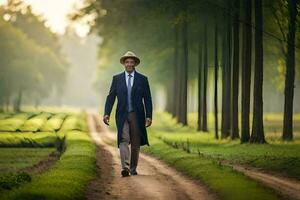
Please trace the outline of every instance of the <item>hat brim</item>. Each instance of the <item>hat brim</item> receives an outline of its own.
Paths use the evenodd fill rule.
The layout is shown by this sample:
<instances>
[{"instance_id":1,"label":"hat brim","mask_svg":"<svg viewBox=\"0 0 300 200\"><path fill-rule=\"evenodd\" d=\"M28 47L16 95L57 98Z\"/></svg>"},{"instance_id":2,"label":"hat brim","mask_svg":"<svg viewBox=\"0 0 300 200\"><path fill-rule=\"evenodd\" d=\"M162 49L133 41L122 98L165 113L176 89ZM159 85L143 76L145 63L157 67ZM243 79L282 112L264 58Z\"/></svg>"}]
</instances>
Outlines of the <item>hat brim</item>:
<instances>
[{"instance_id":1,"label":"hat brim","mask_svg":"<svg viewBox=\"0 0 300 200\"><path fill-rule=\"evenodd\" d=\"M120 63L123 64L124 64L125 59L129 58L133 58L136 62L136 66L140 63L140 59L138 57L132 56L124 56L120 58Z\"/></svg>"}]
</instances>

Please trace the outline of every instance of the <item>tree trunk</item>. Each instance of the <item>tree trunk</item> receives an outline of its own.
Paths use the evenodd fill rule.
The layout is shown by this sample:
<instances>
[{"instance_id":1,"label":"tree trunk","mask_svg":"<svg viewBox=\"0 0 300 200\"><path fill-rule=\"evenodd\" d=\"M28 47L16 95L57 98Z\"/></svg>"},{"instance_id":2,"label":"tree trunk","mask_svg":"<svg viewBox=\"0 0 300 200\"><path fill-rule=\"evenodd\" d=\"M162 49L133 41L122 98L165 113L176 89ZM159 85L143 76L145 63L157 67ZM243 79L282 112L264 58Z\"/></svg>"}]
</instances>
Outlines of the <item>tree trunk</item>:
<instances>
[{"instance_id":1,"label":"tree trunk","mask_svg":"<svg viewBox=\"0 0 300 200\"><path fill-rule=\"evenodd\" d=\"M198 116L197 127L197 131L203 130L202 129L202 71L203 67L202 58L202 50L203 48L202 41L203 40L199 39L203 37L199 36L198 53Z\"/></svg>"},{"instance_id":2,"label":"tree trunk","mask_svg":"<svg viewBox=\"0 0 300 200\"><path fill-rule=\"evenodd\" d=\"M223 97L222 104L222 118L221 133L221 137L223 138L227 138L230 134L231 108L231 56L231 42L232 42L231 38L232 34L231 27L231 19L229 15L228 14L225 18L226 22L224 24L223 53L223 59L222 80L222 99Z\"/></svg>"},{"instance_id":3,"label":"tree trunk","mask_svg":"<svg viewBox=\"0 0 300 200\"><path fill-rule=\"evenodd\" d=\"M285 87L285 91L284 114L283 133L282 138L284 140L292 140L293 138L293 102L294 96L295 68L295 40L296 28L297 6L297 0L288 0L288 9L289 13L288 22L287 48L286 61Z\"/></svg>"},{"instance_id":4,"label":"tree trunk","mask_svg":"<svg viewBox=\"0 0 300 200\"><path fill-rule=\"evenodd\" d=\"M173 99L172 110L173 110L172 114L173 118L177 118L178 114L178 101L179 95L178 97L178 92L176 92L178 87L177 77L178 71L178 65L179 67L178 60L178 27L177 24L174 28L175 35L174 42L174 64L173 81Z\"/></svg>"},{"instance_id":5,"label":"tree trunk","mask_svg":"<svg viewBox=\"0 0 300 200\"><path fill-rule=\"evenodd\" d=\"M239 126L238 113L238 105L239 85L239 51L240 53L239 44L239 14L240 8L239 1L241 0L235 0L235 6L233 30L233 38L234 36L233 43L234 43L233 50L233 63L232 84L232 107L231 105L232 111L232 116L231 125L232 129L231 134L231 139L234 139L239 138L239 131L238 124Z\"/></svg>"},{"instance_id":6,"label":"tree trunk","mask_svg":"<svg viewBox=\"0 0 300 200\"><path fill-rule=\"evenodd\" d=\"M23 91L21 87L19 89L18 96L15 103L14 107L14 111L19 112L21 111L21 109L22 95Z\"/></svg>"},{"instance_id":7,"label":"tree trunk","mask_svg":"<svg viewBox=\"0 0 300 200\"><path fill-rule=\"evenodd\" d=\"M176 70L175 82L176 90L175 94L176 98L175 97L176 104L175 115L178 122L179 122L180 109L181 105L181 92L182 88L181 79L181 70L182 66L180 60L181 62L180 55L180 49L179 32L179 26L181 25L177 25L176 28L176 42L175 47L176 45L175 49L176 47L175 55L177 60L176 63Z\"/></svg>"},{"instance_id":8,"label":"tree trunk","mask_svg":"<svg viewBox=\"0 0 300 200\"><path fill-rule=\"evenodd\" d=\"M226 96L226 73L227 57L227 46L226 42L227 36L226 25L225 22L223 26L222 41L222 104L221 127L221 138L226 138L226 117Z\"/></svg>"},{"instance_id":9,"label":"tree trunk","mask_svg":"<svg viewBox=\"0 0 300 200\"><path fill-rule=\"evenodd\" d=\"M231 128L231 95L232 91L231 87L232 79L232 37L232 22L231 15L228 15L227 22L227 30L228 28L227 41L228 46L227 49L227 57L226 76L226 103L227 101L226 111L225 116L226 114L226 119L225 123L226 129L226 137L228 137L230 136ZM230 8L232 8L230 0L228 0L228 4L230 5Z\"/></svg>"},{"instance_id":10,"label":"tree trunk","mask_svg":"<svg viewBox=\"0 0 300 200\"><path fill-rule=\"evenodd\" d=\"M256 25L255 32L255 64L254 81L254 85L253 108L253 112L252 131L250 141L250 143L265 143L264 131L263 122L263 39L262 30L263 26L262 9L262 0L255 0L255 27Z\"/></svg>"},{"instance_id":11,"label":"tree trunk","mask_svg":"<svg viewBox=\"0 0 300 200\"><path fill-rule=\"evenodd\" d=\"M203 76L204 74L203 81L203 113L202 130L206 132L208 131L207 124L207 84L208 66L208 56L207 37L207 22L205 19L204 30L204 35L203 33L204 40L204 54L203 63L204 69Z\"/></svg>"},{"instance_id":12,"label":"tree trunk","mask_svg":"<svg viewBox=\"0 0 300 200\"><path fill-rule=\"evenodd\" d=\"M242 112L241 137L241 143L249 142L250 136L249 118L250 106L250 96L251 74L251 57L252 35L251 21L252 5L252 0L244 0L245 4L244 6L245 18L245 22L243 26L243 54L242 59L243 57L242 72L242 104L241 108Z\"/></svg>"},{"instance_id":13,"label":"tree trunk","mask_svg":"<svg viewBox=\"0 0 300 200\"><path fill-rule=\"evenodd\" d=\"M215 57L214 62L215 60L214 80L214 107L215 125L215 138L217 139L219 138L218 131L218 20L216 15L215 27L215 38L214 36L215 43L214 41L215 47Z\"/></svg>"},{"instance_id":14,"label":"tree trunk","mask_svg":"<svg viewBox=\"0 0 300 200\"><path fill-rule=\"evenodd\" d=\"M188 123L187 122L187 87L188 73L187 75L188 69L188 34L187 30L188 28L187 19L185 16L182 27L182 32L183 52L183 61L181 78L182 80L182 88L181 99L182 97L180 109L181 110L179 118L179 122L183 124L185 127ZM186 6L187 6L185 2L185 14L187 14Z\"/></svg>"}]
</instances>

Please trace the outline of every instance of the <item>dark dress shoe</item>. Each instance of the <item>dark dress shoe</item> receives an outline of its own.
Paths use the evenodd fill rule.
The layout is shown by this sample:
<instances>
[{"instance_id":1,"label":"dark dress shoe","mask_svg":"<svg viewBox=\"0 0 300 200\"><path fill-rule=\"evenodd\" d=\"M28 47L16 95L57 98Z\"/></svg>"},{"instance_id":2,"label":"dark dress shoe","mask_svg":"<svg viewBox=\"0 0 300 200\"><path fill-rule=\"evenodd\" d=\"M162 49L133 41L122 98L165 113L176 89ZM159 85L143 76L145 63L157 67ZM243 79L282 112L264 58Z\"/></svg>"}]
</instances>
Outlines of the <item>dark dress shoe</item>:
<instances>
[{"instance_id":1,"label":"dark dress shoe","mask_svg":"<svg viewBox=\"0 0 300 200\"><path fill-rule=\"evenodd\" d=\"M130 174L129 173L129 169L126 168L122 170L121 173L123 177L129 176Z\"/></svg>"},{"instance_id":2,"label":"dark dress shoe","mask_svg":"<svg viewBox=\"0 0 300 200\"><path fill-rule=\"evenodd\" d=\"M131 175L138 175L137 171L133 171L135 172L131 172Z\"/></svg>"}]
</instances>

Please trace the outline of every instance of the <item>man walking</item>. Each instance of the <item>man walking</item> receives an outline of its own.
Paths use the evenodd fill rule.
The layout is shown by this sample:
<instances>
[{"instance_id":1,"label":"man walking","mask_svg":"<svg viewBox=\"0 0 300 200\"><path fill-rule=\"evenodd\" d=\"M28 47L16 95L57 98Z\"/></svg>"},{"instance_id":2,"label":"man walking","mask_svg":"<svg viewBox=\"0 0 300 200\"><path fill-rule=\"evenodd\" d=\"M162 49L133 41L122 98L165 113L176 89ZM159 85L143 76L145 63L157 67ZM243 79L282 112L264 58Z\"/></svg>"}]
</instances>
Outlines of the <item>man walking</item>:
<instances>
[{"instance_id":1,"label":"man walking","mask_svg":"<svg viewBox=\"0 0 300 200\"><path fill-rule=\"evenodd\" d=\"M124 65L125 71L113 76L109 94L107 95L103 120L105 124L109 125L110 114L115 101L116 96L118 100L115 117L118 133L117 141L120 154L122 168L121 172L122 176L137 175L137 167L139 156L140 146L145 145L149 145L146 128L152 124L152 100L148 78L135 70L135 67L140 63L140 59L132 52L128 50L120 59L120 63Z\"/></svg>"}]
</instances>

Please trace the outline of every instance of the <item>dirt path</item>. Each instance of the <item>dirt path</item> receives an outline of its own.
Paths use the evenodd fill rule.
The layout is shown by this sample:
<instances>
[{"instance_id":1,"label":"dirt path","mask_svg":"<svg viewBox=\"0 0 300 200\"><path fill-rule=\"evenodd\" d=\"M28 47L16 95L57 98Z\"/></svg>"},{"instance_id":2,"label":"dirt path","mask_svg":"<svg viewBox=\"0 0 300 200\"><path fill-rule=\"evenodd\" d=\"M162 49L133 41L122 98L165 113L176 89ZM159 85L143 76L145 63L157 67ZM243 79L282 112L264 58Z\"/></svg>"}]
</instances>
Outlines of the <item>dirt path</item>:
<instances>
[{"instance_id":1,"label":"dirt path","mask_svg":"<svg viewBox=\"0 0 300 200\"><path fill-rule=\"evenodd\" d=\"M285 198L287 199L291 199L300 200L300 182L296 180L278 175L268 173L252 167L248 167L240 165L234 165L230 164L227 162L222 162L223 165L231 166L234 170L241 172L247 176L260 182L269 187L273 189L279 194Z\"/></svg>"},{"instance_id":2,"label":"dirt path","mask_svg":"<svg viewBox=\"0 0 300 200\"><path fill-rule=\"evenodd\" d=\"M114 134L110 133L107 128L103 123L101 118L96 111L90 110L88 112L88 124L91 136L97 145L97 171L98 177L89 186L86 192L87 199L159 199L182 199L186 200L191 199L202 199L204 200L217 199L216 195L212 192L204 185L189 178L181 174L161 161L147 155L141 153L137 170L139 174L136 176L122 177L120 164L119 149L108 145L107 142L112 142L115 144Z\"/></svg>"}]
</instances>

